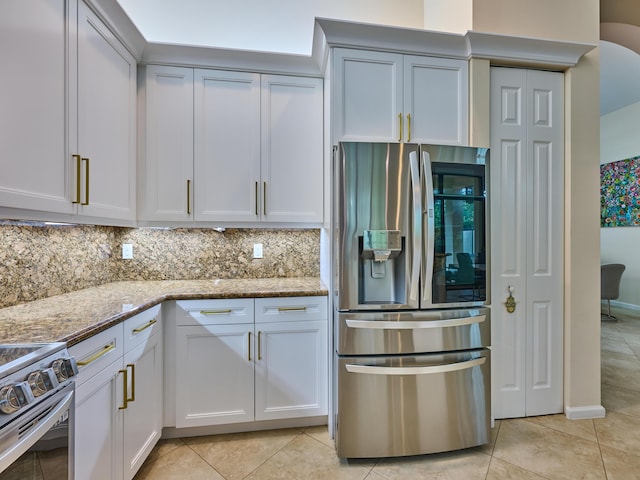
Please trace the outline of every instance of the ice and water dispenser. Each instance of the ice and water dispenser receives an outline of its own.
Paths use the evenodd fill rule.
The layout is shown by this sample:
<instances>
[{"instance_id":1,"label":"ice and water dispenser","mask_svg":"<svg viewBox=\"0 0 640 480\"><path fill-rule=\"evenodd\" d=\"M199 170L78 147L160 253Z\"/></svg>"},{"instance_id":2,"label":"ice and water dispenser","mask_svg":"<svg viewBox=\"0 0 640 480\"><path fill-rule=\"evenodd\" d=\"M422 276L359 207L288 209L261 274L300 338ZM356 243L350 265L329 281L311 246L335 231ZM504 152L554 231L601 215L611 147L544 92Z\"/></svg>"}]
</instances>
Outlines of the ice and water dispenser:
<instances>
[{"instance_id":1,"label":"ice and water dispenser","mask_svg":"<svg viewBox=\"0 0 640 480\"><path fill-rule=\"evenodd\" d=\"M404 238L399 230L364 230L362 236L359 237L359 304L373 304L406 303L405 271L405 259Z\"/></svg>"}]
</instances>

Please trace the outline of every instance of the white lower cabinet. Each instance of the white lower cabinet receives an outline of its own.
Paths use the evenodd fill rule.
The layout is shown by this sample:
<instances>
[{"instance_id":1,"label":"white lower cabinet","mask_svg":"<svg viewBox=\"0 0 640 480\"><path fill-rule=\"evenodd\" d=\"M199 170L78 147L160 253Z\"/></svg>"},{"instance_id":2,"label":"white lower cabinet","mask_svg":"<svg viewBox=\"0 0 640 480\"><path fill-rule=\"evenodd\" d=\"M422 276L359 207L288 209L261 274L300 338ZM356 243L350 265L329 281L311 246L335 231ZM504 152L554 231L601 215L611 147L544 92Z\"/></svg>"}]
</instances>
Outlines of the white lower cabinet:
<instances>
[{"instance_id":1,"label":"white lower cabinet","mask_svg":"<svg viewBox=\"0 0 640 480\"><path fill-rule=\"evenodd\" d=\"M162 431L162 380L163 376L162 325L160 314L160 306L156 306L70 348L71 354L76 358L79 368L76 391L75 428L75 478L88 479L132 479L159 439Z\"/></svg>"},{"instance_id":2,"label":"white lower cabinet","mask_svg":"<svg viewBox=\"0 0 640 480\"><path fill-rule=\"evenodd\" d=\"M177 302L176 339L176 428L190 427L327 415L327 297L283 297L271 298L216 300L190 300Z\"/></svg>"},{"instance_id":3,"label":"white lower cabinet","mask_svg":"<svg viewBox=\"0 0 640 480\"><path fill-rule=\"evenodd\" d=\"M180 412L177 416L177 427L187 427L252 421L254 416L253 385L254 368L250 352L251 335L254 324L184 326L178 328L177 345L177 374L176 383L177 389L176 408Z\"/></svg>"}]
</instances>

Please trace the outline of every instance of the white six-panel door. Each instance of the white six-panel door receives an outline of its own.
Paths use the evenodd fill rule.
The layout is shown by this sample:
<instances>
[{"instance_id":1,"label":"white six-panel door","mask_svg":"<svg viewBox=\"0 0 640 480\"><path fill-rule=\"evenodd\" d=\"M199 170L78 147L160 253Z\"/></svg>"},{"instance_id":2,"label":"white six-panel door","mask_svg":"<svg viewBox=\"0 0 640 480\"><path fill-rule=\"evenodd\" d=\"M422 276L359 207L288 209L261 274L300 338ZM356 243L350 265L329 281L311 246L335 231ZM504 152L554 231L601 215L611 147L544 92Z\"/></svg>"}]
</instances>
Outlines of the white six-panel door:
<instances>
[{"instance_id":1,"label":"white six-panel door","mask_svg":"<svg viewBox=\"0 0 640 480\"><path fill-rule=\"evenodd\" d=\"M494 418L520 417L563 412L563 166L564 158L563 73L504 68L491 68L491 158L490 173L492 277L492 401ZM506 302L510 292L515 300L515 312L507 312Z\"/></svg>"}]
</instances>

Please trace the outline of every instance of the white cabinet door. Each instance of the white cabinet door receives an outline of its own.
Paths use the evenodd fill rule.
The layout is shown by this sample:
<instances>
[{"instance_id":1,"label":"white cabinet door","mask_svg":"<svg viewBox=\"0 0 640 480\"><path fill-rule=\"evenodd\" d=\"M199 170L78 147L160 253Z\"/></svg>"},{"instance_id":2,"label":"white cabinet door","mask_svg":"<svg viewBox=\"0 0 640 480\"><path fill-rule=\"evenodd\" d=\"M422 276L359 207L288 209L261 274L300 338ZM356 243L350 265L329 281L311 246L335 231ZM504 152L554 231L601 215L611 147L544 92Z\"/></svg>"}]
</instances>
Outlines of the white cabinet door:
<instances>
[{"instance_id":1,"label":"white cabinet door","mask_svg":"<svg viewBox=\"0 0 640 480\"><path fill-rule=\"evenodd\" d=\"M63 0L24 0L3 3L0 18L0 61L3 73L0 78L0 162L2 173L0 177L0 207L5 207L64 213L70 213L76 209L70 202L70 163L66 155L66 56L66 17L70 2Z\"/></svg>"},{"instance_id":2,"label":"white cabinet door","mask_svg":"<svg viewBox=\"0 0 640 480\"><path fill-rule=\"evenodd\" d=\"M290 321L275 323L264 323L256 324L257 346L256 360L255 399L256 420L265 420L327 415L327 320L324 321Z\"/></svg>"},{"instance_id":3,"label":"white cabinet door","mask_svg":"<svg viewBox=\"0 0 640 480\"><path fill-rule=\"evenodd\" d=\"M195 73L194 96L194 205L196 221L256 221L259 217L260 163L260 78L258 74L198 69Z\"/></svg>"},{"instance_id":4,"label":"white cabinet door","mask_svg":"<svg viewBox=\"0 0 640 480\"><path fill-rule=\"evenodd\" d=\"M323 219L323 84L322 79L271 75L261 75L261 117L262 121L261 176L263 192L262 199L262 220L268 222L311 222L320 223Z\"/></svg>"},{"instance_id":5,"label":"white cabinet door","mask_svg":"<svg viewBox=\"0 0 640 480\"><path fill-rule=\"evenodd\" d=\"M253 421L254 416L253 324L243 324L184 326L177 327L176 350L177 361L176 372L176 427L189 427Z\"/></svg>"},{"instance_id":6,"label":"white cabinet door","mask_svg":"<svg viewBox=\"0 0 640 480\"><path fill-rule=\"evenodd\" d=\"M563 412L563 170L564 155L563 74L557 73L516 69L491 68L491 178L490 182L492 246L492 405L494 418L518 417ZM503 307L510 292L515 299L516 307L512 314Z\"/></svg>"},{"instance_id":7,"label":"white cabinet door","mask_svg":"<svg viewBox=\"0 0 640 480\"><path fill-rule=\"evenodd\" d=\"M70 352L76 359L79 369L76 384L75 450L74 461L76 478L102 478L131 480L160 438L162 428L163 368L163 356L160 314L160 306L155 306L70 348Z\"/></svg>"},{"instance_id":8,"label":"white cabinet door","mask_svg":"<svg viewBox=\"0 0 640 480\"><path fill-rule=\"evenodd\" d=\"M162 431L163 421L162 414L163 382L163 361L162 336L160 332L151 336L148 341L139 345L124 356L124 368L129 370L128 398L133 399L127 402L127 407L124 411L123 460L124 478L128 480L132 479L160 438Z\"/></svg>"},{"instance_id":9,"label":"white cabinet door","mask_svg":"<svg viewBox=\"0 0 640 480\"><path fill-rule=\"evenodd\" d=\"M77 71L72 71L69 77L71 95L77 94L77 104L71 104L70 148L75 160L75 178L80 180L80 188L74 199L80 205L78 213L84 216L118 220L134 222L136 218L136 171L136 61L109 30L83 2L78 3L77 50L70 53L77 56Z\"/></svg>"},{"instance_id":10,"label":"white cabinet door","mask_svg":"<svg viewBox=\"0 0 640 480\"><path fill-rule=\"evenodd\" d=\"M402 141L402 94L403 84L402 80L403 64L402 55L389 53L335 48L333 52L334 58L333 64L334 68L333 93L335 100L333 104L334 141L362 141L395 142Z\"/></svg>"},{"instance_id":11,"label":"white cabinet door","mask_svg":"<svg viewBox=\"0 0 640 480\"><path fill-rule=\"evenodd\" d=\"M141 201L139 221L174 221L181 222L193 220L193 200L192 195L193 179L193 69L176 67L149 65L144 69L144 81L145 111L140 113L144 116L144 152L141 156L139 189Z\"/></svg>"},{"instance_id":12,"label":"white cabinet door","mask_svg":"<svg viewBox=\"0 0 640 480\"><path fill-rule=\"evenodd\" d=\"M333 102L334 142L349 141L405 142L463 145L468 145L468 63L463 60L445 59L378 52L334 48Z\"/></svg>"},{"instance_id":13,"label":"white cabinet door","mask_svg":"<svg viewBox=\"0 0 640 480\"><path fill-rule=\"evenodd\" d=\"M76 388L74 469L76 479L96 479L100 478L118 480L123 479L122 458L122 441L123 415L119 407L123 407L123 385L122 360L121 358Z\"/></svg>"},{"instance_id":14,"label":"white cabinet door","mask_svg":"<svg viewBox=\"0 0 640 480\"><path fill-rule=\"evenodd\" d=\"M405 128L404 137L407 142L461 145L468 145L468 61L418 56L404 56L404 102Z\"/></svg>"}]
</instances>

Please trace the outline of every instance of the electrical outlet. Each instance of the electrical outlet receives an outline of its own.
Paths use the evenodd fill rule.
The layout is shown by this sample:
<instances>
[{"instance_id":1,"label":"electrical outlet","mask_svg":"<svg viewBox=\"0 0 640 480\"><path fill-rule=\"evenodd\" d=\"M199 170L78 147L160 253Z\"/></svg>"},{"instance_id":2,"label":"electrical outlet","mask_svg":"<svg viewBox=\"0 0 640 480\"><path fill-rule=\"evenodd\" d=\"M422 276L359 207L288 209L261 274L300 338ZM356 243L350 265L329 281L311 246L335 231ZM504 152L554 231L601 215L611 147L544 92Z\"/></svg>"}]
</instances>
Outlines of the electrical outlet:
<instances>
[{"instance_id":1,"label":"electrical outlet","mask_svg":"<svg viewBox=\"0 0 640 480\"><path fill-rule=\"evenodd\" d=\"M263 245L260 243L255 243L253 247L253 258L256 259L263 258Z\"/></svg>"},{"instance_id":2,"label":"electrical outlet","mask_svg":"<svg viewBox=\"0 0 640 480\"><path fill-rule=\"evenodd\" d=\"M132 244L123 244L122 247L122 258L125 259L133 259L133 248Z\"/></svg>"}]
</instances>

